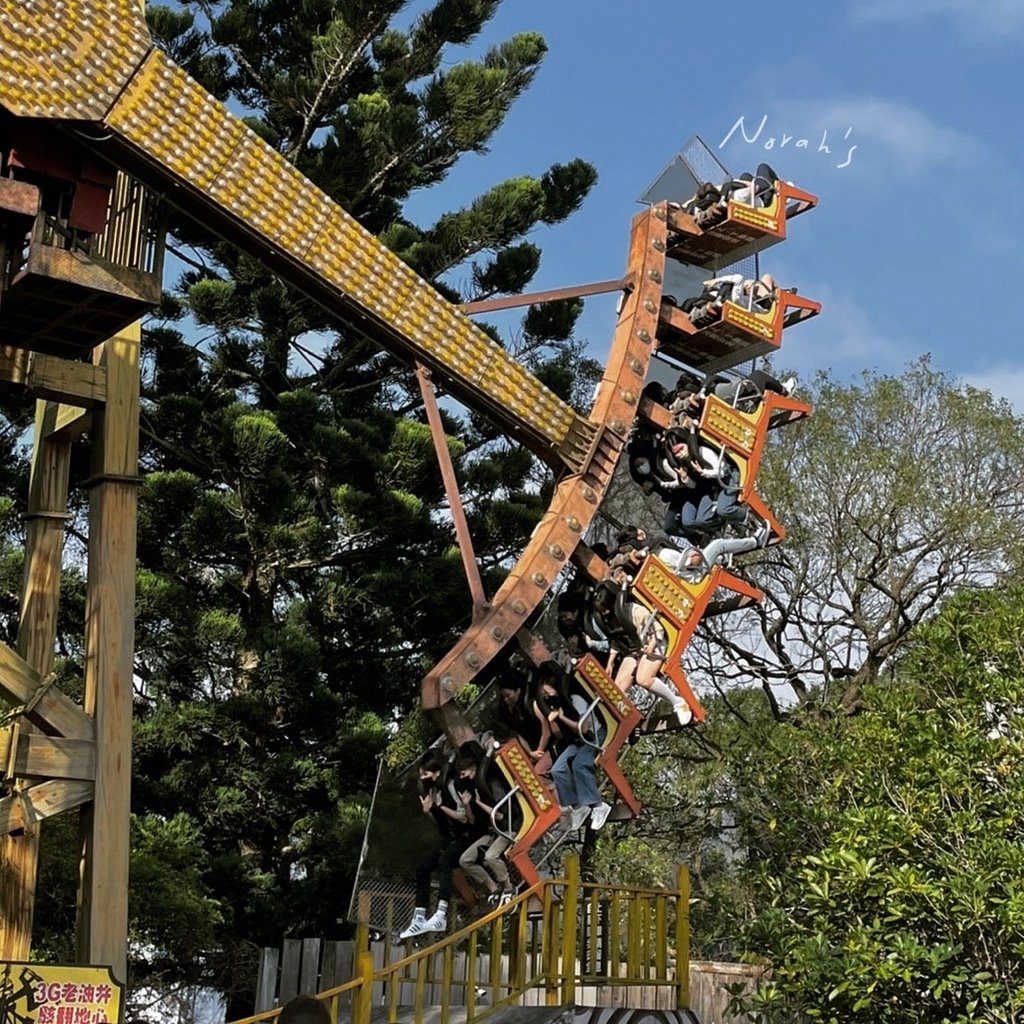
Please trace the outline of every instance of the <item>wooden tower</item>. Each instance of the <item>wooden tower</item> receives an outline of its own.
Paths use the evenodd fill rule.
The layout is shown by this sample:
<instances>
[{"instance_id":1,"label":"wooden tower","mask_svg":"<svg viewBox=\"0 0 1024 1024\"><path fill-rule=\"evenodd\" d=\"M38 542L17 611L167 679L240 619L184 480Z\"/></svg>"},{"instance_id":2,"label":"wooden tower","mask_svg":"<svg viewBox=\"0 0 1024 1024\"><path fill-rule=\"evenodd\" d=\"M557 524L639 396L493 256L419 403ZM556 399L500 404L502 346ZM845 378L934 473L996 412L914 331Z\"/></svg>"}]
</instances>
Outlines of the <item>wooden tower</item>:
<instances>
[{"instance_id":1,"label":"wooden tower","mask_svg":"<svg viewBox=\"0 0 1024 1024\"><path fill-rule=\"evenodd\" d=\"M11 707L0 730L0 778L7 794L0 798L0 960L27 960L31 939L41 820L80 807L82 855L77 932L79 962L111 965L118 980L125 979L138 448L140 316L159 301L163 238L160 209L152 194L48 126L27 127L6 118L0 128L0 385L21 390L37 399L17 650L0 644L0 694ZM53 667L72 443L87 431L90 441L88 558L82 705L71 700L54 685Z\"/></svg>"}]
</instances>

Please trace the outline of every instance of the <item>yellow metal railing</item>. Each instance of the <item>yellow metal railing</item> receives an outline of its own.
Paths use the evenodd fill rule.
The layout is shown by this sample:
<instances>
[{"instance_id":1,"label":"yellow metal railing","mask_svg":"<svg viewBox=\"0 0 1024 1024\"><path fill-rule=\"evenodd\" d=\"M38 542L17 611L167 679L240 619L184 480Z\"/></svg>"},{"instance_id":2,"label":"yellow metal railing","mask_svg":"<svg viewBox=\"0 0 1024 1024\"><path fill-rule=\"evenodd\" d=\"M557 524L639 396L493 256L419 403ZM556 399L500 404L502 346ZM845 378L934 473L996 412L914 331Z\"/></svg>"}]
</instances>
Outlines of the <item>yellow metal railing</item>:
<instances>
[{"instance_id":1,"label":"yellow metal railing","mask_svg":"<svg viewBox=\"0 0 1024 1024\"><path fill-rule=\"evenodd\" d=\"M566 858L564 878L547 880L433 945L376 968L365 922L358 927L353 979L316 996L327 1005L333 1021L369 1024L372 1007L386 1007L388 1022L396 1022L400 1011L412 1011L418 1021L428 1006L438 1008L440 1024L446 1024L455 1007L467 1024L479 1021L502 1007L522 1004L560 1006L577 1002L585 986L589 1002L596 991L627 988L633 991L626 1004L689 1006L689 879L685 868L678 869L675 889L651 889L580 881L578 857ZM234 1024L277 1024L280 1007L244 1019Z\"/></svg>"}]
</instances>

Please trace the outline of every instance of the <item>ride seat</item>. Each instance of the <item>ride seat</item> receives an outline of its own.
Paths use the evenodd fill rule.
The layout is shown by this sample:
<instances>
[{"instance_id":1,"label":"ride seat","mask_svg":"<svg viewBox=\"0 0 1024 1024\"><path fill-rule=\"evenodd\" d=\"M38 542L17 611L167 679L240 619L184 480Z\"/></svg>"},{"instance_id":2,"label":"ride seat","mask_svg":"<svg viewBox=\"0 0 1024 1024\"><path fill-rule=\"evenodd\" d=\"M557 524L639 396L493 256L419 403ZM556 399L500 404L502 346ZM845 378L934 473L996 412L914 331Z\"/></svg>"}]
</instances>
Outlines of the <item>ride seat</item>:
<instances>
[{"instance_id":1,"label":"ride seat","mask_svg":"<svg viewBox=\"0 0 1024 1024\"><path fill-rule=\"evenodd\" d=\"M779 543L787 533L754 489L768 430L784 422L791 422L810 415L812 406L785 395L768 391L753 411L745 412L714 395L707 396L697 425L701 439L731 461L739 471L739 500L771 525L773 543Z\"/></svg>"},{"instance_id":2,"label":"ride seat","mask_svg":"<svg viewBox=\"0 0 1024 1024\"><path fill-rule=\"evenodd\" d=\"M690 685L682 665L682 659L691 637L717 590L723 588L733 591L741 597L740 608L763 600L763 592L746 581L730 573L718 565L712 566L707 576L695 584L679 579L655 555L649 555L640 568L632 586L632 598L656 614L667 635L667 647L663 671L672 681L681 697L687 702L695 722L704 721L705 712Z\"/></svg>"},{"instance_id":3,"label":"ride seat","mask_svg":"<svg viewBox=\"0 0 1024 1024\"><path fill-rule=\"evenodd\" d=\"M681 207L670 206L668 221L669 234L667 256L704 269L717 269L763 251L786 238L787 224L795 217L814 208L818 201L816 197L787 182L777 180L772 184L770 201L762 206L752 205L747 199L730 199L726 205L725 216L705 228L699 227L694 218Z\"/></svg>"},{"instance_id":4,"label":"ride seat","mask_svg":"<svg viewBox=\"0 0 1024 1024\"><path fill-rule=\"evenodd\" d=\"M518 802L518 824L509 835L513 842L507 853L507 858L516 868L529 887L539 882L539 876L530 856L530 849L560 817L561 809L554 791L535 771L529 753L518 738L513 738L501 746L495 755L494 764L501 772L510 788L509 799ZM515 825L517 816L513 814L512 819Z\"/></svg>"},{"instance_id":5,"label":"ride seat","mask_svg":"<svg viewBox=\"0 0 1024 1024\"><path fill-rule=\"evenodd\" d=\"M640 805L618 762L619 754L642 719L642 715L633 702L616 687L597 658L588 653L576 663L573 676L576 684L590 700L590 713L599 716L605 728L596 730L603 738L600 743L601 751L596 760L622 800L633 816L639 814Z\"/></svg>"},{"instance_id":6,"label":"ride seat","mask_svg":"<svg viewBox=\"0 0 1024 1024\"><path fill-rule=\"evenodd\" d=\"M663 302L660 309L658 335L659 347L661 351L707 373L734 366L775 352L781 345L784 328L816 316L821 311L821 304L784 289L777 289L769 309L765 311L729 300L722 304L720 317L702 328L692 322L688 314L669 303Z\"/></svg>"}]
</instances>

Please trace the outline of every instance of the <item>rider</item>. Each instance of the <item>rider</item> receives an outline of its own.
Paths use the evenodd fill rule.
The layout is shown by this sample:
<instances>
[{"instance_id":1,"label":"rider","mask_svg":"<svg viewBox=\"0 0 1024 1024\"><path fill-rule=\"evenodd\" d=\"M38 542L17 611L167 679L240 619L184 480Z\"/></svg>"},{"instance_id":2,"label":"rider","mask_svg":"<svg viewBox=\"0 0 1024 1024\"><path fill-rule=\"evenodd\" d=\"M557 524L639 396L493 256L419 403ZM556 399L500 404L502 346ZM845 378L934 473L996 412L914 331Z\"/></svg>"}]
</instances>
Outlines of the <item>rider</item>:
<instances>
[{"instance_id":1,"label":"rider","mask_svg":"<svg viewBox=\"0 0 1024 1024\"><path fill-rule=\"evenodd\" d=\"M438 840L423 856L416 870L416 902L412 920L409 925L398 937L402 940L429 932L444 931L447 926L447 910L453 889L452 874L469 839L466 812L456 795L454 780L447 777L447 761L438 750L429 750L424 757L419 768L419 792L422 811L433 819L438 831ZM439 900L435 913L427 919L425 911L429 901L431 877L436 871L439 876Z\"/></svg>"}]
</instances>

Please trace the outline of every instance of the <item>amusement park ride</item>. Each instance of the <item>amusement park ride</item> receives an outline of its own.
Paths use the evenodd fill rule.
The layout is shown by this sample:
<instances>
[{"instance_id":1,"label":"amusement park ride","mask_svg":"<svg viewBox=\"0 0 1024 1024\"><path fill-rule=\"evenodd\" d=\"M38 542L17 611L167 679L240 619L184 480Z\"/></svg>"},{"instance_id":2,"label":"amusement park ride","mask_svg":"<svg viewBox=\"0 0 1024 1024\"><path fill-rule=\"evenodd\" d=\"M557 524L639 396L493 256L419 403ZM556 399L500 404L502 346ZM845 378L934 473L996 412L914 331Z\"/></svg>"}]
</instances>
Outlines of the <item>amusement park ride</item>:
<instances>
[{"instance_id":1,"label":"amusement park ride","mask_svg":"<svg viewBox=\"0 0 1024 1024\"><path fill-rule=\"evenodd\" d=\"M474 603L472 625L422 682L423 703L456 746L473 732L451 698L468 682L488 679L488 668L513 644L537 665L550 655L530 626L544 597L570 567L598 582L609 568L584 540L636 424L667 428L671 413L644 391L653 358L660 353L705 375L778 350L785 327L818 313L818 303L781 290L764 312L727 300L717 321L700 328L662 293L671 260L714 270L784 240L790 218L815 206L815 197L778 180L765 206L734 199L714 227L701 228L680 202L657 202L634 217L612 348L589 416L580 415L510 357L459 308L449 303L153 46L136 0L0 0L0 380L39 398L18 651L0 645L0 696L12 708L0 737L6 795L0 799L0 959L26 959L30 943L38 820L77 806L86 807L79 949L81 962L108 963L124 977L138 419L138 319L159 301L164 218L171 205L251 254L356 330L416 368L439 451ZM497 594L483 593L441 431L432 381L534 453L556 476L551 504ZM70 443L86 429L93 435L84 707L59 693L51 676ZM759 600L757 588L717 564L699 582L686 582L651 554L637 572L631 594L659 617L670 641L665 670L699 722L704 714L683 673L682 657L695 628L722 587L738 597L731 607ZM772 544L786 535L755 489L767 431L809 415L810 407L784 394L769 393L750 411L710 395L697 427L702 440L739 469L740 500L769 525ZM524 813L509 856L527 883L537 879L529 851L560 817L557 800L518 741L510 741L495 756ZM592 655L575 664L575 679L608 725L599 764L631 814L640 809L617 758L642 716Z\"/></svg>"}]
</instances>

